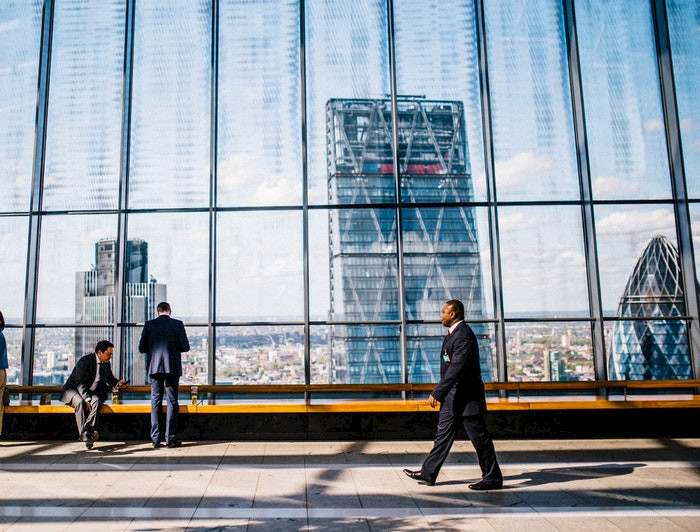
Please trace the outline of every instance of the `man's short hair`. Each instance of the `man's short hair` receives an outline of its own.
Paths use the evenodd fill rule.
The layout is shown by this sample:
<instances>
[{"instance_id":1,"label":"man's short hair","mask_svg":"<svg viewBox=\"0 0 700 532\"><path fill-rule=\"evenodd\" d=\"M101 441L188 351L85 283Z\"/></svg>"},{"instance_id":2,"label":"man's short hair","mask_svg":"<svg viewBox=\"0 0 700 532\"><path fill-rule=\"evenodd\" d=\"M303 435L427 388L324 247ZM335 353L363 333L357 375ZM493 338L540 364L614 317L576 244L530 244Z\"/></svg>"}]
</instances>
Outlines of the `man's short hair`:
<instances>
[{"instance_id":1,"label":"man's short hair","mask_svg":"<svg viewBox=\"0 0 700 532\"><path fill-rule=\"evenodd\" d=\"M0 330L3 330L5 327L5 320L3 315L1 311L0 312Z\"/></svg>"},{"instance_id":2,"label":"man's short hair","mask_svg":"<svg viewBox=\"0 0 700 532\"><path fill-rule=\"evenodd\" d=\"M95 353L102 352L104 352L111 347L111 348L115 347L113 343L107 340L102 340L97 343L95 347Z\"/></svg>"},{"instance_id":3,"label":"man's short hair","mask_svg":"<svg viewBox=\"0 0 700 532\"><path fill-rule=\"evenodd\" d=\"M157 312L160 313L166 313L171 312L171 308L168 302L160 302L157 306Z\"/></svg>"},{"instance_id":4,"label":"man's short hair","mask_svg":"<svg viewBox=\"0 0 700 532\"><path fill-rule=\"evenodd\" d=\"M445 303L454 311L456 319L464 319L464 306L462 302L458 300L454 299L455 300L449 300Z\"/></svg>"}]
</instances>

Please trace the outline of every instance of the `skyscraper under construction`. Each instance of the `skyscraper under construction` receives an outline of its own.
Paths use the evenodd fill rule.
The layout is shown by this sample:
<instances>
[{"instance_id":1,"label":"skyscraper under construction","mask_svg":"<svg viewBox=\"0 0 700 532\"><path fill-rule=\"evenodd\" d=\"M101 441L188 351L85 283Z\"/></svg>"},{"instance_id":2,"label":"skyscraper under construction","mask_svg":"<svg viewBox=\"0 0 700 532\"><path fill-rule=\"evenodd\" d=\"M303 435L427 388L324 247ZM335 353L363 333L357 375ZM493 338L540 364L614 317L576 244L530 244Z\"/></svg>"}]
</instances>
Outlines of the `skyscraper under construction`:
<instances>
[{"instance_id":1,"label":"skyscraper under construction","mask_svg":"<svg viewBox=\"0 0 700 532\"><path fill-rule=\"evenodd\" d=\"M330 380L334 382L365 383L401 382L401 333L397 324L381 322L400 320L398 258L402 251L405 293L407 370L409 382L432 382L439 379L439 352L445 332L439 325L418 323L427 320L438 320L443 303L450 298L464 301L467 320L479 320L486 317L481 264L478 242L473 189L468 156L463 103L456 101L428 101L421 98L406 97L398 100L398 142L400 187L395 187L393 158L391 101L387 99L331 99L326 104L328 187L328 202L339 207L329 211L331 321L342 322L331 327ZM471 325L479 339L483 379L493 380L492 350L485 325L476 323ZM398 250L397 235L400 229L402 236L402 250ZM401 207L401 228L398 222L396 203Z\"/></svg>"}]
</instances>

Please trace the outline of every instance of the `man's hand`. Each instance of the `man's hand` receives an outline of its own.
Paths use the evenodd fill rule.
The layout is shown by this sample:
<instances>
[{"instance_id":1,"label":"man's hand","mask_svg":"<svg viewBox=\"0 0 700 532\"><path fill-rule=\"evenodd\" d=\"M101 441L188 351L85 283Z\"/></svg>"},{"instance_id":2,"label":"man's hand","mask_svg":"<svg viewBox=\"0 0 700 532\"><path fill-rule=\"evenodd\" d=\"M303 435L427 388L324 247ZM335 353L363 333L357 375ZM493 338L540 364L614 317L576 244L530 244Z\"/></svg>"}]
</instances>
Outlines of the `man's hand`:
<instances>
[{"instance_id":1,"label":"man's hand","mask_svg":"<svg viewBox=\"0 0 700 532\"><path fill-rule=\"evenodd\" d=\"M117 388L122 389L126 387L128 383L129 382L123 379L117 382Z\"/></svg>"},{"instance_id":2,"label":"man's hand","mask_svg":"<svg viewBox=\"0 0 700 532\"><path fill-rule=\"evenodd\" d=\"M439 401L432 396L434 395L430 395L428 401L429 405L433 408L435 408L439 406Z\"/></svg>"},{"instance_id":3,"label":"man's hand","mask_svg":"<svg viewBox=\"0 0 700 532\"><path fill-rule=\"evenodd\" d=\"M88 412L90 412L92 408L91 402L89 400L85 400L86 407Z\"/></svg>"}]
</instances>

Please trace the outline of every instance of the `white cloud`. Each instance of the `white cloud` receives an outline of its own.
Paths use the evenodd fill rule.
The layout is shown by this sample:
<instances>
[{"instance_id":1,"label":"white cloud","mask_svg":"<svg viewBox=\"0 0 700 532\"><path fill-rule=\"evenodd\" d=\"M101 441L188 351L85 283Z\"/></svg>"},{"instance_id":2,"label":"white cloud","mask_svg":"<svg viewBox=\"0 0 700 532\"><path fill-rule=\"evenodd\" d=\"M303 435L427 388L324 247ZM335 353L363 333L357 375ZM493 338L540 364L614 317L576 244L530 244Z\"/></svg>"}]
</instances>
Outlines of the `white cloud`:
<instances>
[{"instance_id":1,"label":"white cloud","mask_svg":"<svg viewBox=\"0 0 700 532\"><path fill-rule=\"evenodd\" d=\"M519 211L511 214L501 214L499 217L499 230L504 232L511 231L518 231L536 228L548 223L548 220L535 216L525 216L524 212Z\"/></svg>"},{"instance_id":2,"label":"white cloud","mask_svg":"<svg viewBox=\"0 0 700 532\"><path fill-rule=\"evenodd\" d=\"M627 195L635 195L639 190L639 182L631 181L615 176L599 176L594 178L593 183L593 191L596 197L617 197L623 192Z\"/></svg>"},{"instance_id":3,"label":"white cloud","mask_svg":"<svg viewBox=\"0 0 700 532\"><path fill-rule=\"evenodd\" d=\"M690 118L685 118L680 121L680 125L681 131L686 132L692 131L694 126L693 120Z\"/></svg>"},{"instance_id":4,"label":"white cloud","mask_svg":"<svg viewBox=\"0 0 700 532\"><path fill-rule=\"evenodd\" d=\"M249 205L288 205L301 203L302 195L301 177L296 175L294 171L289 175L282 175L271 170L268 163L259 156L244 153L229 157L219 164L217 178L220 194L240 199L240 204Z\"/></svg>"},{"instance_id":5,"label":"white cloud","mask_svg":"<svg viewBox=\"0 0 700 532\"><path fill-rule=\"evenodd\" d=\"M664 131L664 123L657 119L648 119L644 124L644 131Z\"/></svg>"},{"instance_id":6,"label":"white cloud","mask_svg":"<svg viewBox=\"0 0 700 532\"><path fill-rule=\"evenodd\" d=\"M538 177L542 173L554 172L557 168L556 161L548 157L539 157L529 152L522 152L508 159L496 162L496 178L498 187L510 187L523 184L533 177Z\"/></svg>"},{"instance_id":7,"label":"white cloud","mask_svg":"<svg viewBox=\"0 0 700 532\"><path fill-rule=\"evenodd\" d=\"M599 235L623 235L642 232L647 233L651 236L658 233L666 233L673 230L675 224L672 210L667 209L656 209L651 211L645 210L623 211L615 212L602 218L596 222L596 230Z\"/></svg>"}]
</instances>

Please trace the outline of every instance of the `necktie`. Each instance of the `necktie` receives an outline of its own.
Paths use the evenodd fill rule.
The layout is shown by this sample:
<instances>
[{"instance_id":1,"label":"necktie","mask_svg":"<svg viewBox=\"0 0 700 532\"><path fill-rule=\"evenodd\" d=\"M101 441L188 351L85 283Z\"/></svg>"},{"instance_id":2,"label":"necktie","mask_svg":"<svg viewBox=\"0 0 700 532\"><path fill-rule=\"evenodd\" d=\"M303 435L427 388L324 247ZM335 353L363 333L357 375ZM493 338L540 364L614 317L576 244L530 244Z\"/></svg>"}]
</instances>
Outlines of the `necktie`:
<instances>
[{"instance_id":1,"label":"necktie","mask_svg":"<svg viewBox=\"0 0 700 532\"><path fill-rule=\"evenodd\" d=\"M99 382L98 386L100 391L101 396L105 389L106 391L106 368L104 363L101 362L98 364L99 368Z\"/></svg>"}]
</instances>

